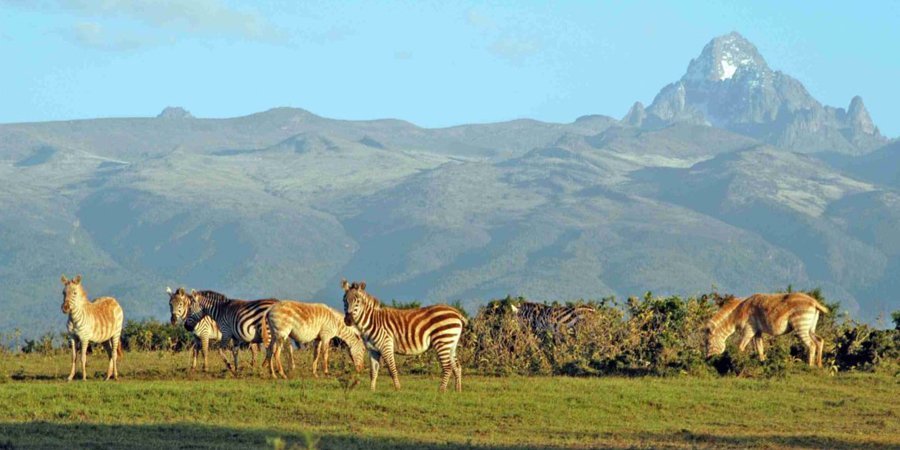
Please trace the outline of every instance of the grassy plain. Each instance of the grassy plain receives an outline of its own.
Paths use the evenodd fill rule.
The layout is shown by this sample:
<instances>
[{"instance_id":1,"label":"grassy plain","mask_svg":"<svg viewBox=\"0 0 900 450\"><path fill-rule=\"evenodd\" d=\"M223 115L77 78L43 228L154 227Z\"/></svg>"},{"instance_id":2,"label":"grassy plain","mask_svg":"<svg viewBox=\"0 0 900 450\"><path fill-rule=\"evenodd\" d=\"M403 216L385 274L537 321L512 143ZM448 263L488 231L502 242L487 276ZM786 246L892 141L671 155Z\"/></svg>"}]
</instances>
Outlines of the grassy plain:
<instances>
[{"instance_id":1,"label":"grassy plain","mask_svg":"<svg viewBox=\"0 0 900 450\"><path fill-rule=\"evenodd\" d=\"M88 381L64 382L69 363L66 355L0 355L0 448L307 448L460 448L695 448L699 447L758 448L900 448L900 378L889 374L850 373L833 376L817 371L804 371L781 378L755 379L710 376L569 378L565 377L488 377L471 374L464 376L464 393L437 393L438 377L401 373L402 391L395 392L383 370L376 393L368 391L366 373L355 390L346 388L347 374L312 379L308 352L301 352L300 369L286 381L265 379L263 372L246 369L237 378L224 372L219 357L213 358L210 374L186 375L187 353L128 353L120 366L123 377L119 382L101 382L106 363L103 357L88 358ZM342 356L332 368L336 373L344 363Z\"/></svg>"}]
</instances>

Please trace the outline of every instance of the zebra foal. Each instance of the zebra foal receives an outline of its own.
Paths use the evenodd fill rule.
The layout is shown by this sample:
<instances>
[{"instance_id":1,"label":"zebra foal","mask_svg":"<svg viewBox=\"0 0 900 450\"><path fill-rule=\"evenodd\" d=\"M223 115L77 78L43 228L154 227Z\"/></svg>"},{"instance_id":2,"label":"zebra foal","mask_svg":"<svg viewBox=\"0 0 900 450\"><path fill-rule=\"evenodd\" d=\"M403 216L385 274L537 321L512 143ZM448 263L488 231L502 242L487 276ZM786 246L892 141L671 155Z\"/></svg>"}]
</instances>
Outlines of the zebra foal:
<instances>
[{"instance_id":1,"label":"zebra foal","mask_svg":"<svg viewBox=\"0 0 900 450\"><path fill-rule=\"evenodd\" d=\"M417 355L433 348L437 353L442 370L440 390L445 391L452 373L456 379L456 391L461 391L461 381L462 371L456 353L457 346L464 326L468 322L459 311L447 305L436 305L412 309L397 309L382 306L378 300L365 291L366 283L362 282L350 284L342 279L343 298L345 314L345 323L349 326L355 326L360 332L369 352L371 367L371 390L375 389L381 361L388 367L395 389L401 389L394 354Z\"/></svg>"},{"instance_id":2,"label":"zebra foal","mask_svg":"<svg viewBox=\"0 0 900 450\"><path fill-rule=\"evenodd\" d=\"M190 370L195 371L197 364L198 356L202 352L203 360L202 371L206 372L208 367L208 352L210 342L218 342L222 340L222 334L214 320L208 316L203 316L199 320L195 321L188 317L188 312L190 304L190 294L186 293L182 286L173 291L167 287L171 317L170 321L173 326L182 321L185 327L193 335L192 358ZM220 346L217 350L227 364L227 358Z\"/></svg>"},{"instance_id":3,"label":"zebra foal","mask_svg":"<svg viewBox=\"0 0 900 450\"><path fill-rule=\"evenodd\" d=\"M109 358L106 380L113 379L118 379L118 359L122 356L121 337L124 314L122 308L113 297L102 297L89 301L86 292L81 283L81 276L77 275L74 279L68 280L64 274L60 279L64 286L63 295L62 312L68 315L67 329L72 353L72 359L71 370L67 380L71 381L75 376L77 359L76 344L80 347L82 380L86 380L86 360L88 344L92 342L102 343L107 351Z\"/></svg>"},{"instance_id":4,"label":"zebra foal","mask_svg":"<svg viewBox=\"0 0 900 450\"><path fill-rule=\"evenodd\" d=\"M228 343L232 344L234 367L226 359L226 365L231 372L236 374L238 367L238 353L240 345L250 344L253 357L251 365L255 365L257 349L252 344L262 344L268 347L270 336L265 317L269 309L279 301L275 299L245 300L231 299L220 293L214 291L207 290L203 291L192 291L189 297L189 316L186 322L197 323L205 316L210 317L216 324L222 334L222 339L219 344L220 348ZM293 367L293 348L290 346L292 365Z\"/></svg>"}]
</instances>

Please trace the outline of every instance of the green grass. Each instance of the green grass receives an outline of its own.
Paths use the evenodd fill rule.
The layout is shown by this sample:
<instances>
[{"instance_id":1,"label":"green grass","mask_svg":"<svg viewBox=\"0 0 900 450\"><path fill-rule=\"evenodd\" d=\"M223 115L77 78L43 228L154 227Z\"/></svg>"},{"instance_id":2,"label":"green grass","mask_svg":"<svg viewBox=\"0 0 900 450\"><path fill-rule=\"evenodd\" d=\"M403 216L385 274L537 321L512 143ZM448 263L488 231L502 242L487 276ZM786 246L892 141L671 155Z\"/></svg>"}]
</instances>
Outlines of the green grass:
<instances>
[{"instance_id":1,"label":"green grass","mask_svg":"<svg viewBox=\"0 0 900 450\"><path fill-rule=\"evenodd\" d=\"M123 378L120 382L100 382L106 364L103 357L89 357L87 382L64 383L69 363L66 355L0 355L0 448L118 448L124 446L150 448L273 448L275 443L304 448L308 440L318 448L450 448L727 447L897 448L900 444L900 380L888 374L844 374L832 376L814 370L775 379L743 379L728 377L600 378L464 376L464 393L438 394L435 376L401 374L402 390L395 393L383 371L377 392L368 391L365 380L355 389L346 390L338 377L313 379L308 373L309 352L301 352L300 371L286 381L271 381L258 372L246 371L237 378L223 372L221 360L212 358L214 371L189 378L185 372L187 353L129 353L120 365ZM333 370L345 363L341 355Z\"/></svg>"}]
</instances>

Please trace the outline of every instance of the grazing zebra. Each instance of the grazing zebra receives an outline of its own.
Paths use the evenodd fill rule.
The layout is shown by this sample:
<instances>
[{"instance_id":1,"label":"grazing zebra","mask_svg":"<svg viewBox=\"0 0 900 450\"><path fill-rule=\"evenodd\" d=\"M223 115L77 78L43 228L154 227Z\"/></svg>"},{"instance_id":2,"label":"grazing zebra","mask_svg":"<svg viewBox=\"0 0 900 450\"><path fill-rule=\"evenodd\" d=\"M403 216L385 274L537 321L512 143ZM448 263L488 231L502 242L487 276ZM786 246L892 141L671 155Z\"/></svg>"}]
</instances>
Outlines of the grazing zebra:
<instances>
[{"instance_id":1,"label":"grazing zebra","mask_svg":"<svg viewBox=\"0 0 900 450\"><path fill-rule=\"evenodd\" d=\"M456 355L456 350L463 328L467 321L459 311L447 305L434 305L422 308L406 309L397 309L382 306L378 300L365 291L366 282L348 284L346 280L342 280L343 298L346 324L355 326L360 332L369 350L371 366L371 389L374 391L381 361L388 367L395 389L400 389L399 379L394 354L419 355L431 348L435 349L443 371L440 386L440 391L445 391L452 373L456 380L456 390L461 392L461 382L462 370Z\"/></svg>"},{"instance_id":2,"label":"grazing zebra","mask_svg":"<svg viewBox=\"0 0 900 450\"><path fill-rule=\"evenodd\" d=\"M808 349L808 365L822 367L822 354L825 340L815 334L815 329L820 313L827 313L828 309L810 296L802 293L786 293L782 294L756 294L745 299L733 298L727 299L720 309L706 324L706 348L707 358L724 352L726 339L736 331L740 334L739 350L744 351L748 344L753 340L760 360L764 362L765 358L762 336L765 334L777 336L793 330Z\"/></svg>"},{"instance_id":3,"label":"grazing zebra","mask_svg":"<svg viewBox=\"0 0 900 450\"><path fill-rule=\"evenodd\" d=\"M185 327L193 336L191 371L196 370L198 355L202 350L203 360L202 370L206 373L208 365L208 351L210 341L216 342L221 341L222 335L215 321L210 316L204 316L194 323L188 316L188 310L190 302L189 296L181 286L173 292L171 288L167 288L171 317L171 325L176 325L179 321L183 321ZM227 363L227 358L220 346L219 353Z\"/></svg>"},{"instance_id":4,"label":"grazing zebra","mask_svg":"<svg viewBox=\"0 0 900 450\"><path fill-rule=\"evenodd\" d=\"M216 323L222 335L219 347L232 343L234 367L226 361L226 365L234 374L239 369L238 362L238 352L241 344L268 344L269 340L268 326L265 322L265 316L268 310L279 301L275 299L265 299L249 301L244 300L230 299L224 295L211 290L199 291L192 291L190 297L189 316L185 323L198 323L205 316L211 317ZM256 354L256 348L251 346L253 358L251 364L255 366Z\"/></svg>"},{"instance_id":5,"label":"grazing zebra","mask_svg":"<svg viewBox=\"0 0 900 450\"><path fill-rule=\"evenodd\" d=\"M286 378L281 361L281 349L285 343L290 347L289 338L298 343L307 343L316 341L312 371L314 376L318 377L317 370L320 356L323 360L324 373L328 376L329 366L329 352L332 338L337 337L348 345L352 359L357 371L362 370L366 349L358 330L345 324L340 313L323 304L315 304L290 301L280 301L268 311L266 318L271 336L264 365L269 364L271 375L275 379L275 368L276 360L281 377Z\"/></svg>"},{"instance_id":6,"label":"grazing zebra","mask_svg":"<svg viewBox=\"0 0 900 450\"><path fill-rule=\"evenodd\" d=\"M528 327L535 333L551 332L558 333L571 329L579 322L589 315L596 313L594 308L587 306L552 306L543 304L528 302L523 302L518 305L510 304L513 313Z\"/></svg>"},{"instance_id":7,"label":"grazing zebra","mask_svg":"<svg viewBox=\"0 0 900 450\"><path fill-rule=\"evenodd\" d=\"M86 380L86 363L87 349L90 342L102 343L109 356L109 364L106 379L118 379L118 359L123 356L121 342L123 319L123 310L115 299L111 297L105 297L97 298L92 302L88 300L87 295L81 283L81 276L77 275L74 279L68 280L64 275L60 278L64 286L63 294L64 298L61 308L63 313L69 316L67 327L72 354L72 363L68 381L74 379L76 368L76 344L80 345L82 380Z\"/></svg>"}]
</instances>

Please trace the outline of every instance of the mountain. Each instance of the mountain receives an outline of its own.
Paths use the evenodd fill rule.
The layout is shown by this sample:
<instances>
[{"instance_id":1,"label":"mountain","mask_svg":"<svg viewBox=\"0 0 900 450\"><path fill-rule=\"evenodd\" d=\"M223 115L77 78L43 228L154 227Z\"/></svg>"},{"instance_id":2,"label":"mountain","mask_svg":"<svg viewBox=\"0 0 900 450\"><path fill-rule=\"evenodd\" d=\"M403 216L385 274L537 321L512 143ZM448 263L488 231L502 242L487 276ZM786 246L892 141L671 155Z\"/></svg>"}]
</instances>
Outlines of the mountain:
<instances>
[{"instance_id":1,"label":"mountain","mask_svg":"<svg viewBox=\"0 0 900 450\"><path fill-rule=\"evenodd\" d=\"M355 121L329 119L298 108L279 108L231 119L198 119L182 108L170 107L154 118L120 118L0 125L0 305L0 332L22 329L26 336L64 328L58 275L82 273L90 296L113 295L120 299L128 318L166 317L166 285L216 289L241 298L277 297L326 302L340 308L339 278L365 279L380 298L430 302L460 300L473 312L482 301L511 294L542 300L636 296L645 293L692 295L715 288L739 294L816 286L864 321L899 308L900 242L895 231L900 227L900 147L880 136L861 99L854 99L846 112L820 105L793 79L770 69L754 47L736 34L715 38L689 66L688 73L647 107L637 102L622 120L588 114L566 124L526 119L431 129L394 119Z\"/></svg>"},{"instance_id":2,"label":"mountain","mask_svg":"<svg viewBox=\"0 0 900 450\"><path fill-rule=\"evenodd\" d=\"M678 122L705 124L737 132L788 150L805 153L827 151L855 154L865 153L885 144L886 140L874 125L860 97L853 97L847 110L823 105L813 98L799 81L779 71L772 71L755 46L738 33L734 32L727 35L715 38L706 45L699 56L691 61L681 79L664 87L647 109L645 118L636 122L639 126L656 127Z\"/></svg>"}]
</instances>

